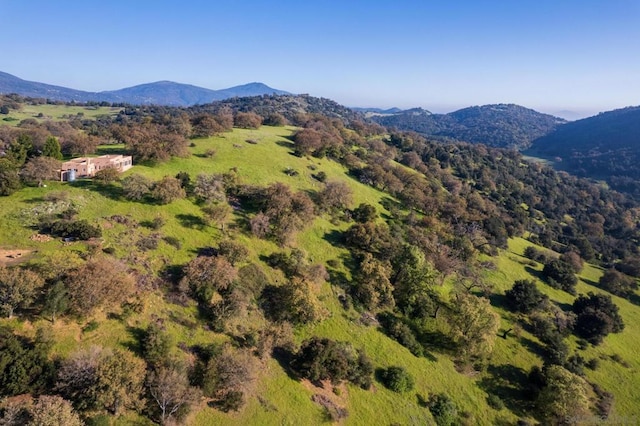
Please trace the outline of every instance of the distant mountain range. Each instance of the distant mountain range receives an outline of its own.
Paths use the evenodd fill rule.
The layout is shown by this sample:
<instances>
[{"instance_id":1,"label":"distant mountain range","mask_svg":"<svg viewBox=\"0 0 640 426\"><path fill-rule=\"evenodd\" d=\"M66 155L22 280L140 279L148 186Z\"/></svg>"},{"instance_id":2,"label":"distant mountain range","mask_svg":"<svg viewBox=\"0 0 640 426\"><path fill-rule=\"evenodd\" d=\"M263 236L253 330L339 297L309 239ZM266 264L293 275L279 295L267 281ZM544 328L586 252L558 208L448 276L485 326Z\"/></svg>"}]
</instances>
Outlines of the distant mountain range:
<instances>
[{"instance_id":1,"label":"distant mountain range","mask_svg":"<svg viewBox=\"0 0 640 426\"><path fill-rule=\"evenodd\" d=\"M235 97L257 96L270 94L285 95L291 94L285 91L272 88L262 83L256 82L219 90L212 90L192 85L177 83L169 81L162 81L135 86L113 91L89 92L58 86L24 80L7 73L0 72L0 94L16 93L23 96L38 98L44 98L61 101L125 103L137 105L150 105L189 106L199 104L203 104Z\"/></svg>"},{"instance_id":2,"label":"distant mountain range","mask_svg":"<svg viewBox=\"0 0 640 426\"><path fill-rule=\"evenodd\" d=\"M494 104L496 105L473 106L446 114L435 114L420 108L411 109L392 114L372 115L371 119L385 126L402 130L414 131L428 137L477 143L482 143L489 146L521 149L526 148L536 139L552 132L559 126L566 123L565 119L542 113L521 106L510 104Z\"/></svg>"}]
</instances>

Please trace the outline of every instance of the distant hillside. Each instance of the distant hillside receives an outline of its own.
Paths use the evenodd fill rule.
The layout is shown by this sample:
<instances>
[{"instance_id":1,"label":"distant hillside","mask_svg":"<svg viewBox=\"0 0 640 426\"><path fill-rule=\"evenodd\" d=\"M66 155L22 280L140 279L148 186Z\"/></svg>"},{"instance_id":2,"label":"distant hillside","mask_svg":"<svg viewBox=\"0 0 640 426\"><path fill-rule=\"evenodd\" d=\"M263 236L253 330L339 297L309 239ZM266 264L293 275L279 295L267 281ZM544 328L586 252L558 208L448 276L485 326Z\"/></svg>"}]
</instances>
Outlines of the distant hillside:
<instances>
[{"instance_id":1,"label":"distant hillside","mask_svg":"<svg viewBox=\"0 0 640 426\"><path fill-rule=\"evenodd\" d=\"M562 168L574 174L606 180L613 188L640 196L640 169L638 165L640 161L640 105L602 113L596 116L569 123L559 127L553 132L534 141L528 153L549 158L557 158Z\"/></svg>"},{"instance_id":2,"label":"distant hillside","mask_svg":"<svg viewBox=\"0 0 640 426\"><path fill-rule=\"evenodd\" d=\"M96 100L91 98L92 93L72 89L64 87L23 80L8 73L0 72L0 93L6 94L15 93L28 97L39 98L45 98L66 101L86 102L92 100Z\"/></svg>"},{"instance_id":3,"label":"distant hillside","mask_svg":"<svg viewBox=\"0 0 640 426\"><path fill-rule=\"evenodd\" d=\"M355 111L367 114L394 114L401 113L403 110L399 108L395 107L394 107L387 109L378 108L358 107L352 107L351 109Z\"/></svg>"},{"instance_id":4,"label":"distant hillside","mask_svg":"<svg viewBox=\"0 0 640 426\"><path fill-rule=\"evenodd\" d=\"M535 111L521 106L510 104L499 104L495 105L474 106L446 114L433 114L420 108L403 111L397 114L371 117L377 122L385 126L417 132L426 136L464 141L474 143L482 143L490 146L522 149L528 147L532 141L553 131L561 124L567 123L564 119Z\"/></svg>"},{"instance_id":5,"label":"distant hillside","mask_svg":"<svg viewBox=\"0 0 640 426\"><path fill-rule=\"evenodd\" d=\"M24 80L7 73L0 72L0 92L5 94L14 93L29 97L44 98L61 101L125 103L136 105L147 105L188 106L222 100L234 97L255 96L270 94L284 95L290 92L271 88L265 84L256 82L219 90L213 90L191 85L165 81L144 84L113 91L89 92Z\"/></svg>"},{"instance_id":6,"label":"distant hillside","mask_svg":"<svg viewBox=\"0 0 640 426\"><path fill-rule=\"evenodd\" d=\"M293 123L297 122L299 114L318 114L332 118L337 118L346 123L364 120L364 115L329 99L315 97L307 95L270 95L268 96L259 96L231 98L205 105L196 105L189 109L195 112L206 112L215 113L224 108L230 108L235 112L240 111L244 112L251 111L265 117L275 113L281 114L288 120Z\"/></svg>"}]
</instances>

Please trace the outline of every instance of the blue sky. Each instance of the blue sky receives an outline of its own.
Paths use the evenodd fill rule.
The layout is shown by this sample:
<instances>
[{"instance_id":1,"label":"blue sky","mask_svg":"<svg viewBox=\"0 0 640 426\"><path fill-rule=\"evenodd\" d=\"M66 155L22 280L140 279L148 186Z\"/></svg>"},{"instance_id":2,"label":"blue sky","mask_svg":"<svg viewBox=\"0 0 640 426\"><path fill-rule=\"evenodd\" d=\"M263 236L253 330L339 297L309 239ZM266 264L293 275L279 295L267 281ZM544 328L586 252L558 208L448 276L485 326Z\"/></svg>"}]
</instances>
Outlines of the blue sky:
<instances>
[{"instance_id":1,"label":"blue sky","mask_svg":"<svg viewBox=\"0 0 640 426\"><path fill-rule=\"evenodd\" d=\"M439 112L488 103L515 103L551 113L566 110L594 112L640 104L640 0L561 0L373 1L352 0L334 1L214 1L88 1L0 0L0 26L4 34L0 70L27 79L92 91L109 90L160 80L169 80L217 89L259 80L278 89L330 98L349 106L409 107L420 106Z\"/></svg>"}]
</instances>

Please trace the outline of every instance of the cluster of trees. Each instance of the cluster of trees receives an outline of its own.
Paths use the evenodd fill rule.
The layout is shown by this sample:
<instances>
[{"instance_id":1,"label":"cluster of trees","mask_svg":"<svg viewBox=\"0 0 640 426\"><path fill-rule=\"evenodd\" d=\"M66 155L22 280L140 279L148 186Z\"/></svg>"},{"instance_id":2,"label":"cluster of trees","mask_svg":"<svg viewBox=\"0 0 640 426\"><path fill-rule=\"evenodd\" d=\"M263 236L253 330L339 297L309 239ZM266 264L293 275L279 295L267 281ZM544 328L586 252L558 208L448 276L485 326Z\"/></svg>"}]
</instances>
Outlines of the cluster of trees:
<instances>
[{"instance_id":1,"label":"cluster of trees","mask_svg":"<svg viewBox=\"0 0 640 426\"><path fill-rule=\"evenodd\" d=\"M524 315L521 319L522 325L536 335L544 345L544 368L541 370L535 367L529 377L531 388L528 393L535 402L541 417L546 421L554 422L571 417L582 417L594 409L605 419L608 415L613 399L612 395L593 384L588 383L584 377L584 369L585 365L595 368L595 364L589 364L577 353L570 355L570 348L564 340L571 332L595 345L599 345L608 333L623 331L624 324L616 306L608 295L590 293L577 297L573 303L571 312L564 312L539 291L534 281L528 280L517 280L505 294L509 308Z\"/></svg>"}]
</instances>

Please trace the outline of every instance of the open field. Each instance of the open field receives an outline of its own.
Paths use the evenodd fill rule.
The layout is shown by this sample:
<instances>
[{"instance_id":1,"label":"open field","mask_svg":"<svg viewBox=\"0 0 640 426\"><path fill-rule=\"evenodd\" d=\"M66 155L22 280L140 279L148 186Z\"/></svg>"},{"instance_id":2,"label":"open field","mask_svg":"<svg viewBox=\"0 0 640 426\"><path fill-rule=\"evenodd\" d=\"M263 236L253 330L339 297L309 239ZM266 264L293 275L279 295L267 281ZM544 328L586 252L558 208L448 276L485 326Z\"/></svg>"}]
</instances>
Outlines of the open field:
<instances>
[{"instance_id":1,"label":"open field","mask_svg":"<svg viewBox=\"0 0 640 426\"><path fill-rule=\"evenodd\" d=\"M28 105L24 104L22 109L18 111L12 109L8 115L0 115L0 120L2 120L2 125L6 125L17 126L22 120L30 118L41 122L46 120L59 121L73 117L88 118L94 118L103 115L115 115L123 109L116 107L73 106L63 105L51 105L47 104L39 105Z\"/></svg>"}]
</instances>

